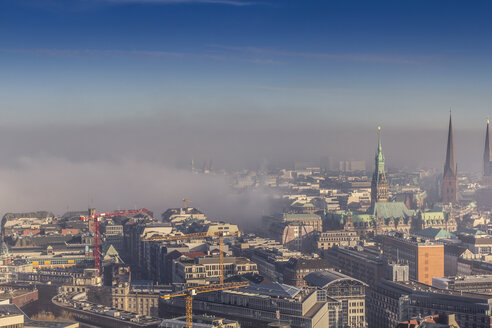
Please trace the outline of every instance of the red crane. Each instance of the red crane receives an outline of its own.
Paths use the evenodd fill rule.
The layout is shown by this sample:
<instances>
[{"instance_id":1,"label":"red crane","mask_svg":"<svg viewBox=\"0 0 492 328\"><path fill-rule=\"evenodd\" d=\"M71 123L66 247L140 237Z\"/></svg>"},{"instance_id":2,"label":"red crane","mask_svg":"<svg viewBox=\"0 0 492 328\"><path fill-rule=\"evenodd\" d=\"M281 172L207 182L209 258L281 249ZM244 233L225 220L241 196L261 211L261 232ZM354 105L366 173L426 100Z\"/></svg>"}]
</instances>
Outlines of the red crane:
<instances>
[{"instance_id":1,"label":"red crane","mask_svg":"<svg viewBox=\"0 0 492 328\"><path fill-rule=\"evenodd\" d=\"M93 233L94 237L93 244L94 268L98 270L99 276L101 272L101 250L100 227L100 223L103 218L115 217L122 216L133 215L141 213L149 213L148 209L127 210L123 210L111 212L101 213L96 213L95 209L89 209L89 216L81 216L81 219L85 221L93 221Z\"/></svg>"}]
</instances>

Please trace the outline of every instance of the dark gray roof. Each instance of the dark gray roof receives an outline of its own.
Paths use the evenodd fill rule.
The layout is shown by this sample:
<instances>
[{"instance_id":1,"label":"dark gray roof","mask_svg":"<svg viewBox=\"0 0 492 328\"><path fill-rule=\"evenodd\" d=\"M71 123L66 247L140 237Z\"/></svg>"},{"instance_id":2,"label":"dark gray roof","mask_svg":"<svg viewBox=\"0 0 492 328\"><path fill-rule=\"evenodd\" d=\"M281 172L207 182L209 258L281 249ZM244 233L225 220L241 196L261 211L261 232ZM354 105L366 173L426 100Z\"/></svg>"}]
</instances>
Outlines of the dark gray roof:
<instances>
[{"instance_id":1,"label":"dark gray roof","mask_svg":"<svg viewBox=\"0 0 492 328\"><path fill-rule=\"evenodd\" d=\"M366 284L356 279L336 271L330 270L325 270L323 271L313 272L305 276L304 279L309 285L324 288L336 281L349 280L357 281L362 284L366 285Z\"/></svg>"},{"instance_id":2,"label":"dark gray roof","mask_svg":"<svg viewBox=\"0 0 492 328\"><path fill-rule=\"evenodd\" d=\"M29 319L26 315L17 305L13 304L2 304L4 305L0 305L0 316L15 315L22 315L26 318L24 319L27 320Z\"/></svg>"},{"instance_id":3,"label":"dark gray roof","mask_svg":"<svg viewBox=\"0 0 492 328\"><path fill-rule=\"evenodd\" d=\"M334 266L327 259L319 258L290 258L288 262L287 261L287 266L296 270L301 269L326 269Z\"/></svg>"}]
</instances>

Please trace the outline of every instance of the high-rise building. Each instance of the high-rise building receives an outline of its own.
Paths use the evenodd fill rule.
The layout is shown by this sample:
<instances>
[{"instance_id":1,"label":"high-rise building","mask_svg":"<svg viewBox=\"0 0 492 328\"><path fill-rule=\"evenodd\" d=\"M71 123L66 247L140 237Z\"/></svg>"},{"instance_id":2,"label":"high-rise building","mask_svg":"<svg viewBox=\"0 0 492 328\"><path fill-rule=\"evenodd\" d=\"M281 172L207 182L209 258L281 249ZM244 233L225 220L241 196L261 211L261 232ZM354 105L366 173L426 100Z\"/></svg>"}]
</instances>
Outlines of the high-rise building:
<instances>
[{"instance_id":1,"label":"high-rise building","mask_svg":"<svg viewBox=\"0 0 492 328\"><path fill-rule=\"evenodd\" d=\"M409 278L425 284L432 285L432 277L444 277L444 248L443 244L426 240L422 240L416 237L384 235L381 240L382 242L383 255L388 263L406 263L409 267Z\"/></svg>"},{"instance_id":2,"label":"high-rise building","mask_svg":"<svg viewBox=\"0 0 492 328\"><path fill-rule=\"evenodd\" d=\"M385 160L382 150L381 137L381 128L382 127L378 126L378 146L375 158L375 169L372 180L371 189L371 203L374 207L375 202L384 202L388 201L388 182L386 177L385 168L384 164Z\"/></svg>"},{"instance_id":3,"label":"high-rise building","mask_svg":"<svg viewBox=\"0 0 492 328\"><path fill-rule=\"evenodd\" d=\"M483 170L484 178L487 182L491 182L492 178L492 153L490 141L490 131L489 133L490 127L489 129L490 122L488 119L487 122L485 140L485 145L483 163Z\"/></svg>"},{"instance_id":4,"label":"high-rise building","mask_svg":"<svg viewBox=\"0 0 492 328\"><path fill-rule=\"evenodd\" d=\"M444 169L442 188L442 199L443 203L457 203L457 192L458 188L457 177L457 166L454 154L454 149L453 136L451 115L450 114L447 146L446 155L446 159Z\"/></svg>"}]
</instances>

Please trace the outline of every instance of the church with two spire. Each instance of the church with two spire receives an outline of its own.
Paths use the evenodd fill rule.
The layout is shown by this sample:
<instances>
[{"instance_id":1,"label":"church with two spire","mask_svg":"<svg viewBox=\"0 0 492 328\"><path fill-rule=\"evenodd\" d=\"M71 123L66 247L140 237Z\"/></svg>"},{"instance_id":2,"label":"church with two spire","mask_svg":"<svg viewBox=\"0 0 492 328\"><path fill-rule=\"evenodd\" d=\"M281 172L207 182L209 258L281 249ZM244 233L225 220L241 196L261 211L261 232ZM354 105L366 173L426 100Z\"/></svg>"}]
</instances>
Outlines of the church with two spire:
<instances>
[{"instance_id":1,"label":"church with two spire","mask_svg":"<svg viewBox=\"0 0 492 328\"><path fill-rule=\"evenodd\" d=\"M459 201L457 164L455 159L453 135L452 119L450 114L448 136L444 169L443 174L441 195L442 193L442 204L455 204ZM485 144L483 158L483 179L482 183L484 187L492 188L492 153L490 139L490 120L487 120L485 135Z\"/></svg>"}]
</instances>

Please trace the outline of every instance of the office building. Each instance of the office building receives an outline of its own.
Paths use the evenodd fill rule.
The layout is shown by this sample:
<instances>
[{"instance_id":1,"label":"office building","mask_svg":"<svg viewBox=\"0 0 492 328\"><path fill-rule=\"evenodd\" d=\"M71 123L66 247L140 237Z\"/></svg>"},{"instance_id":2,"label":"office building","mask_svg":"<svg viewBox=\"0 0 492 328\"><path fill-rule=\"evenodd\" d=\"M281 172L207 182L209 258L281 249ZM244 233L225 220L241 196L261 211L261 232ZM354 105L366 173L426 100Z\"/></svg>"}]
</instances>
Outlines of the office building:
<instances>
[{"instance_id":1,"label":"office building","mask_svg":"<svg viewBox=\"0 0 492 328\"><path fill-rule=\"evenodd\" d=\"M362 328L367 327L365 305L365 289L369 286L363 282L333 270L326 270L311 273L304 277L305 280L309 286L317 287L320 291L317 293L323 292L327 297L338 300L342 305L339 309L338 317L340 322L341 327Z\"/></svg>"},{"instance_id":2,"label":"office building","mask_svg":"<svg viewBox=\"0 0 492 328\"><path fill-rule=\"evenodd\" d=\"M410 237L403 235L394 235L387 235L381 236L383 255L388 263L406 263L409 267L409 275L410 279L431 285L434 277L444 277L444 244L421 239L417 237Z\"/></svg>"}]
</instances>

